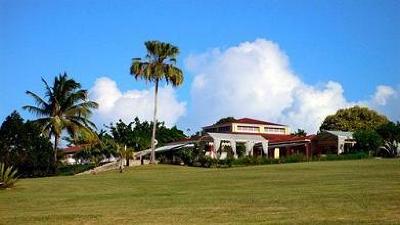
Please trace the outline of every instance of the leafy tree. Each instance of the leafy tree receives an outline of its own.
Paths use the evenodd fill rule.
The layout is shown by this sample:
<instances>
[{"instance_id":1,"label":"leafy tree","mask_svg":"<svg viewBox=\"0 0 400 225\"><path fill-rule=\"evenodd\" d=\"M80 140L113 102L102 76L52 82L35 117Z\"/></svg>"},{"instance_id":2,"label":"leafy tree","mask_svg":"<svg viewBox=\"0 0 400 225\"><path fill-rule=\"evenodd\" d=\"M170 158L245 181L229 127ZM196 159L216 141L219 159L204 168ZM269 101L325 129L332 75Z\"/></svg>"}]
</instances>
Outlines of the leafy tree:
<instances>
[{"instance_id":1,"label":"leafy tree","mask_svg":"<svg viewBox=\"0 0 400 225\"><path fill-rule=\"evenodd\" d=\"M307 136L307 133L302 129L297 129L297 131L291 134L293 135L301 137L303 137Z\"/></svg>"},{"instance_id":2,"label":"leafy tree","mask_svg":"<svg viewBox=\"0 0 400 225\"><path fill-rule=\"evenodd\" d=\"M35 123L29 121L25 122L18 113L15 111L7 117L0 127L0 162L4 163L6 167L13 166L18 169L18 174L25 177L32 176L45 176L54 173L54 168L53 151L51 143L47 137L42 135L40 127Z\"/></svg>"},{"instance_id":3,"label":"leafy tree","mask_svg":"<svg viewBox=\"0 0 400 225\"><path fill-rule=\"evenodd\" d=\"M126 165L128 168L130 164L129 163L130 159L133 159L134 155L134 149L130 148L129 148L125 145L126 146L121 146L117 144L116 150L117 148L117 153L118 153L121 160L121 165L120 169L122 173L123 167L123 159L127 160L126 161Z\"/></svg>"},{"instance_id":4,"label":"leafy tree","mask_svg":"<svg viewBox=\"0 0 400 225\"><path fill-rule=\"evenodd\" d=\"M135 149L137 151L145 150L151 147L150 138L152 134L152 130L153 124L147 121L141 121L136 117L133 122L127 124L121 120L115 124L110 124L109 128L111 135L117 143L123 144ZM156 137L159 146L162 146L168 143L186 138L186 136L182 130L180 130L175 126L171 128L167 128L163 122L158 122L156 126L158 131Z\"/></svg>"},{"instance_id":5,"label":"leafy tree","mask_svg":"<svg viewBox=\"0 0 400 225\"><path fill-rule=\"evenodd\" d=\"M42 78L46 90L44 98L30 91L26 91L26 94L32 97L35 101L36 106L28 105L22 107L40 118L35 121L41 125L44 134L54 137L54 161L57 161L57 150L60 140L61 135L63 130L66 130L71 136L75 138L78 131L83 130L90 132L96 126L88 119L92 113L92 109L96 109L99 105L96 103L88 100L88 91L84 89L81 89L81 85L64 73L65 74L55 77L52 87Z\"/></svg>"},{"instance_id":6,"label":"leafy tree","mask_svg":"<svg viewBox=\"0 0 400 225\"><path fill-rule=\"evenodd\" d=\"M353 136L356 141L354 148L356 151L360 151L376 153L379 147L382 145L383 141L379 134L374 130L356 130L358 131L354 132Z\"/></svg>"},{"instance_id":7,"label":"leafy tree","mask_svg":"<svg viewBox=\"0 0 400 225\"><path fill-rule=\"evenodd\" d=\"M83 134L82 133L83 137L77 141L75 140L71 140L73 145L79 145L83 146L83 149L75 154L74 157L77 160L81 159L82 160L87 160L92 162L96 167L105 159L118 155L117 149L115 146L113 138L103 130L100 133L92 136L91 134ZM89 135L89 137L84 136Z\"/></svg>"},{"instance_id":8,"label":"leafy tree","mask_svg":"<svg viewBox=\"0 0 400 225\"><path fill-rule=\"evenodd\" d=\"M223 124L236 121L237 120L233 117L224 117L226 118L222 118L215 123L217 125Z\"/></svg>"},{"instance_id":9,"label":"leafy tree","mask_svg":"<svg viewBox=\"0 0 400 225\"><path fill-rule=\"evenodd\" d=\"M384 144L382 148L380 149L384 151L383 155L391 157L394 157L398 155L398 149L400 141L400 123L389 122L385 124L378 127L377 130L378 134L383 138Z\"/></svg>"},{"instance_id":10,"label":"leafy tree","mask_svg":"<svg viewBox=\"0 0 400 225\"><path fill-rule=\"evenodd\" d=\"M134 76L137 79L143 79L155 83L154 109L153 120L153 126L151 140L151 163L155 163L155 140L156 136L157 116L157 99L159 82L164 79L167 83L170 83L174 86L180 86L183 82L183 74L181 70L176 66L176 57L179 53L179 49L175 46L168 43L157 41L146 41L145 44L147 51L147 55L143 60L140 58L134 58L132 64L130 68L130 74Z\"/></svg>"},{"instance_id":11,"label":"leafy tree","mask_svg":"<svg viewBox=\"0 0 400 225\"><path fill-rule=\"evenodd\" d=\"M320 127L320 130L337 130L346 131L367 130L375 129L378 127L389 122L385 116L379 114L375 111L367 108L367 107L354 106L354 107L343 109L338 110L334 115L327 116Z\"/></svg>"}]
</instances>

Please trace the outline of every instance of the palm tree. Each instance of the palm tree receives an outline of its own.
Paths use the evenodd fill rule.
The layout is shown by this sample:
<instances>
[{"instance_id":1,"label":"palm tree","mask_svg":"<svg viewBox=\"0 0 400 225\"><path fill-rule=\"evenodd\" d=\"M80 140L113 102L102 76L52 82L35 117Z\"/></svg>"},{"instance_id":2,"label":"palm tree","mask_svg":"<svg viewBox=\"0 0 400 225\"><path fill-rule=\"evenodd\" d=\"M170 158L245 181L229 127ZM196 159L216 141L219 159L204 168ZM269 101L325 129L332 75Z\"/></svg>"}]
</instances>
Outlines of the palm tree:
<instances>
[{"instance_id":1,"label":"palm tree","mask_svg":"<svg viewBox=\"0 0 400 225\"><path fill-rule=\"evenodd\" d=\"M155 163L155 140L157 121L157 100L159 81L165 80L167 84L171 83L175 87L181 85L183 82L183 74L181 70L176 66L176 58L179 53L179 48L171 44L158 41L146 41L145 44L147 51L147 53L144 59L138 58L134 58L130 68L130 74L134 76L136 80L137 79L143 79L155 83L154 109L153 118L153 125L151 143L151 156L150 163Z\"/></svg>"},{"instance_id":2,"label":"palm tree","mask_svg":"<svg viewBox=\"0 0 400 225\"><path fill-rule=\"evenodd\" d=\"M61 137L62 131L66 130L73 138L76 138L80 131L84 130L90 132L97 127L88 119L92 113L92 109L96 109L99 105L95 102L88 100L88 91L80 88L82 86L65 73L54 78L53 86L49 86L46 80L42 79L45 86L45 97L43 98L36 94L30 91L26 91L26 94L32 97L35 101L35 106L31 105L24 106L23 109L35 114L39 118L34 122L38 122L41 125L43 134L50 136L48 138L54 137L54 155L55 163L57 160L57 150Z\"/></svg>"}]
</instances>

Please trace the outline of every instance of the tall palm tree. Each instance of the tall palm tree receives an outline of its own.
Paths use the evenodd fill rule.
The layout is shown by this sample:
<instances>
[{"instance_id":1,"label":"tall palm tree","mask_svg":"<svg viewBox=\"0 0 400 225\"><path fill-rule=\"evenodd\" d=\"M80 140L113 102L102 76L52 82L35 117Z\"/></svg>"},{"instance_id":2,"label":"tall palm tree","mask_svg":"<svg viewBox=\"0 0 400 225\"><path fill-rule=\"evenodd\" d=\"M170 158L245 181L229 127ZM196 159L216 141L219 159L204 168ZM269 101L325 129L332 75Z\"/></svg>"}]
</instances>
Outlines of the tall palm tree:
<instances>
[{"instance_id":1,"label":"tall palm tree","mask_svg":"<svg viewBox=\"0 0 400 225\"><path fill-rule=\"evenodd\" d=\"M158 41L148 41L144 43L147 50L147 53L144 59L138 58L134 58L130 68L130 74L134 76L136 80L137 79L143 79L155 83L154 107L153 120L153 126L151 142L151 156L150 163L155 163L155 140L157 121L157 100L159 81L165 80L167 84L171 83L175 87L181 85L183 82L183 74L181 70L176 66L176 58L179 53L179 48L171 44Z\"/></svg>"},{"instance_id":2,"label":"tall palm tree","mask_svg":"<svg viewBox=\"0 0 400 225\"><path fill-rule=\"evenodd\" d=\"M39 117L36 121L43 127L43 133L49 136L49 138L54 137L54 155L55 163L57 160L57 150L63 130L67 131L73 138L77 138L78 131L84 130L88 132L92 132L92 129L96 129L95 124L88 119L92 113L92 109L96 109L99 105L95 102L88 100L88 91L80 88L82 86L65 73L55 77L53 85L50 87L46 80L42 79L45 86L45 96L43 98L31 91L26 91L26 94L32 97L35 101L35 105L27 105L22 108L25 109Z\"/></svg>"}]
</instances>

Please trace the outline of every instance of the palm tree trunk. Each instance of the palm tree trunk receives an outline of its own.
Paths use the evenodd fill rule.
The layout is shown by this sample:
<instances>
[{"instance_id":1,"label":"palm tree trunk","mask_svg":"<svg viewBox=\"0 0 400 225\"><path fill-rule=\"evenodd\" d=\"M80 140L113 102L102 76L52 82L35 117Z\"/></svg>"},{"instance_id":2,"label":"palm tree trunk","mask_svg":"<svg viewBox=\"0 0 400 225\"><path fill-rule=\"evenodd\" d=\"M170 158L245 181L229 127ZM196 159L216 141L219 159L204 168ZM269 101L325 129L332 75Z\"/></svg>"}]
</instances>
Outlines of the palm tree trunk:
<instances>
[{"instance_id":1,"label":"palm tree trunk","mask_svg":"<svg viewBox=\"0 0 400 225\"><path fill-rule=\"evenodd\" d=\"M59 137L56 133L54 136L54 162L56 165L57 161L57 150L59 143Z\"/></svg>"},{"instance_id":2,"label":"palm tree trunk","mask_svg":"<svg viewBox=\"0 0 400 225\"><path fill-rule=\"evenodd\" d=\"M154 104L153 124L152 134L151 143L151 155L150 162L151 164L155 164L155 138L156 134L157 118L157 105L158 89L158 85L159 81L160 80L156 79L155 86Z\"/></svg>"}]
</instances>

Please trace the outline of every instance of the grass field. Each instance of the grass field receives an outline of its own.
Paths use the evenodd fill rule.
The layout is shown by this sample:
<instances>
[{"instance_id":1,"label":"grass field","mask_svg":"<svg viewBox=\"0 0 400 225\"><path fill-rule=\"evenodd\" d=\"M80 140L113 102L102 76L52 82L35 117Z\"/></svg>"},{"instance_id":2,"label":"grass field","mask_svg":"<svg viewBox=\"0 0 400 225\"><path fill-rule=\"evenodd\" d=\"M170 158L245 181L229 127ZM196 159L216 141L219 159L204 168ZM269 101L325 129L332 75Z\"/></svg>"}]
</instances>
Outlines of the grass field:
<instances>
[{"instance_id":1,"label":"grass field","mask_svg":"<svg viewBox=\"0 0 400 225\"><path fill-rule=\"evenodd\" d=\"M20 180L15 189L0 191L0 224L167 224L325 224L400 224L400 160L358 160L350 161L317 162L219 169L210 169L160 165L131 168L126 173L120 174L114 171L96 175L57 177Z\"/></svg>"}]
</instances>

